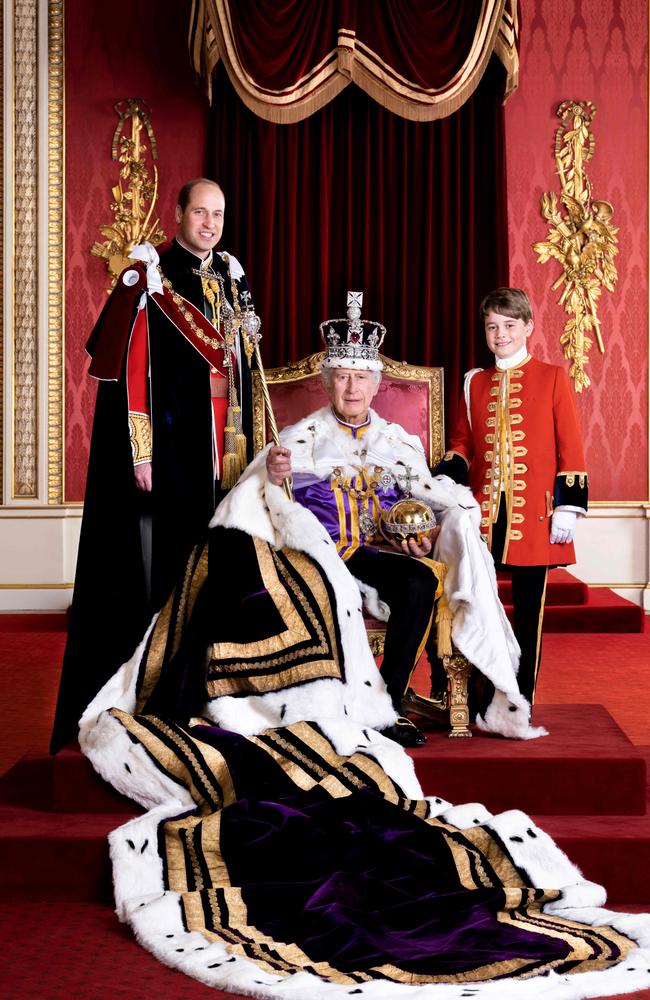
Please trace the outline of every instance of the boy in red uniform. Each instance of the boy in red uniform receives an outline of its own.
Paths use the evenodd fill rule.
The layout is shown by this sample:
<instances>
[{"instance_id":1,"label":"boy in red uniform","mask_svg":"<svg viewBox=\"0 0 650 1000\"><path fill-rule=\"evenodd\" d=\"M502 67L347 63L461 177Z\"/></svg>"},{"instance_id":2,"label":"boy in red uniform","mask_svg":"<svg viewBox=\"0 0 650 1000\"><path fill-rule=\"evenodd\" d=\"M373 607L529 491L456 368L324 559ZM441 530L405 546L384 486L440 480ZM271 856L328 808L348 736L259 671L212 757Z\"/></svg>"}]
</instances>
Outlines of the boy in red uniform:
<instances>
[{"instance_id":1,"label":"boy in red uniform","mask_svg":"<svg viewBox=\"0 0 650 1000\"><path fill-rule=\"evenodd\" d=\"M508 569L512 578L515 635L522 649L518 679L521 692L533 704L541 654L541 634L548 567L575 563L573 540L577 517L587 513L587 475L577 413L569 380L563 368L531 358L526 341L533 329L532 306L525 292L516 288L500 288L490 293L481 303L480 313L485 325L487 345L495 356L495 365L487 370L475 369L467 373L457 423L449 442L449 448L437 472L469 485L481 507L481 532L499 569Z\"/></svg>"}]
</instances>

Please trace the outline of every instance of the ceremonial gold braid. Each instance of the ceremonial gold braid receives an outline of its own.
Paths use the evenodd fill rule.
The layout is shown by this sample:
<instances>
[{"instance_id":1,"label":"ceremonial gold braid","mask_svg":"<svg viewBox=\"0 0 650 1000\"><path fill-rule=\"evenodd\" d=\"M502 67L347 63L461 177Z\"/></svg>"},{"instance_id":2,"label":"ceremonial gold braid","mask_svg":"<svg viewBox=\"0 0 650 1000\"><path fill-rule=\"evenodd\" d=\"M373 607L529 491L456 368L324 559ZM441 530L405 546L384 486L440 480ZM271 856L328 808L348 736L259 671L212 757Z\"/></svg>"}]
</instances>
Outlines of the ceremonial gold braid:
<instances>
[{"instance_id":1,"label":"ceremonial gold braid","mask_svg":"<svg viewBox=\"0 0 650 1000\"><path fill-rule=\"evenodd\" d=\"M212 325L219 331L220 325L221 293L220 285L217 280L202 274L201 277L204 297L210 306L212 311Z\"/></svg>"},{"instance_id":2,"label":"ceremonial gold braid","mask_svg":"<svg viewBox=\"0 0 650 1000\"><path fill-rule=\"evenodd\" d=\"M228 457L234 453L237 466L235 470L235 462L231 462L232 466L230 477L234 476L233 485L247 464L246 443L246 438L243 432L241 409L237 399L233 370L231 364L228 369L229 391L229 406L227 416L226 438ZM230 280L234 314L231 326L233 342L235 338L241 331L241 310L238 289L230 268L230 257L225 253L220 256L226 266ZM224 476L226 467L226 454L224 454ZM233 439L228 435L233 433Z\"/></svg>"},{"instance_id":3,"label":"ceremonial gold braid","mask_svg":"<svg viewBox=\"0 0 650 1000\"><path fill-rule=\"evenodd\" d=\"M197 338L209 346L214 349L224 348L225 338L212 338L205 334L195 321L191 312L185 305L185 301L174 289L169 279L164 276L160 271L163 284L169 291L173 301L190 327Z\"/></svg>"}]
</instances>

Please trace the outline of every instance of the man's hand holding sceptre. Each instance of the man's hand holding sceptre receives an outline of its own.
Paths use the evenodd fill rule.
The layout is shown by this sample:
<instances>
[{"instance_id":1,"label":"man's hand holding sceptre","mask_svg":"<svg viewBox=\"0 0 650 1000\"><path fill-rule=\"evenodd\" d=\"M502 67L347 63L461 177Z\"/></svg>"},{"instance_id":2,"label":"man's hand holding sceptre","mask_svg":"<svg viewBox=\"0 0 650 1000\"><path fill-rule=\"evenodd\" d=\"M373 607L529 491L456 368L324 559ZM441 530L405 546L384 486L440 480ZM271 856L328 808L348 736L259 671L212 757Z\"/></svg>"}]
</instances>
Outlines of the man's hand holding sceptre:
<instances>
[{"instance_id":1,"label":"man's hand holding sceptre","mask_svg":"<svg viewBox=\"0 0 650 1000\"><path fill-rule=\"evenodd\" d=\"M291 450L278 444L271 447L267 456L266 463L267 476L274 485L280 486L285 481L290 481L292 472L291 461Z\"/></svg>"}]
</instances>

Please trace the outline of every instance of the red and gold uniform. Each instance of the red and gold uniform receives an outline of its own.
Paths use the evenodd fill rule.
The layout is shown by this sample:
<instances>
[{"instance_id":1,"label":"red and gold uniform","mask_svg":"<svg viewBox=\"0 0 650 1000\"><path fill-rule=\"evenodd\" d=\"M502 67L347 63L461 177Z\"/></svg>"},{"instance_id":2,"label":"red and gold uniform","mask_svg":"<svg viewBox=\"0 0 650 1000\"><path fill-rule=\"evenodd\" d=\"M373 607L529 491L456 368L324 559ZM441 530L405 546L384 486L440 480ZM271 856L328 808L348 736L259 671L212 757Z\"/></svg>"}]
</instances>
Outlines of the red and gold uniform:
<instances>
[{"instance_id":1,"label":"red and gold uniform","mask_svg":"<svg viewBox=\"0 0 650 1000\"><path fill-rule=\"evenodd\" d=\"M515 635L522 650L518 678L520 690L532 704L541 656L541 634L548 567L575 563L574 543L551 543L551 519L554 511L564 509L587 514L587 476L578 418L568 377L563 369L526 355L509 366L496 366L467 374L457 424L449 441L449 449L436 471L469 484L481 508L481 532L492 553L496 564L509 570L512 577Z\"/></svg>"},{"instance_id":2,"label":"red and gold uniform","mask_svg":"<svg viewBox=\"0 0 650 1000\"><path fill-rule=\"evenodd\" d=\"M555 507L571 507L586 512L587 496L587 477L578 418L568 378L563 369L528 356L520 365L504 370L495 367L474 373L469 380L468 395L461 404L457 425L450 439L445 461L458 453L469 466L469 484L482 510L481 531L491 549L493 526L497 519L501 503L505 504L507 520L502 562L511 565L566 565L576 562L573 543L551 545L549 525Z\"/></svg>"}]
</instances>

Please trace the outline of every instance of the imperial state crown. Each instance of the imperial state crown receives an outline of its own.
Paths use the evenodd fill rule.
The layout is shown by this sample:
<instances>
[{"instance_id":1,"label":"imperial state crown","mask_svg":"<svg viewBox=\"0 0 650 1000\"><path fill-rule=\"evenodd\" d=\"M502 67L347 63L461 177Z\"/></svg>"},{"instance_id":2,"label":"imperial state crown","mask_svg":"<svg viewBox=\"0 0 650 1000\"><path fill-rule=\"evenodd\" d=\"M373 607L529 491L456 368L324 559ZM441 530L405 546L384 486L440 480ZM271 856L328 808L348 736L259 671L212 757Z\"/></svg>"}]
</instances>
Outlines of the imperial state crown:
<instances>
[{"instance_id":1,"label":"imperial state crown","mask_svg":"<svg viewBox=\"0 0 650 1000\"><path fill-rule=\"evenodd\" d=\"M361 311L363 300L363 292L349 291L347 295L347 318L325 320L318 326L326 348L326 356L322 364L323 368L355 368L361 370L381 371L384 366L378 354L386 333L386 328L380 323L361 319Z\"/></svg>"}]
</instances>

